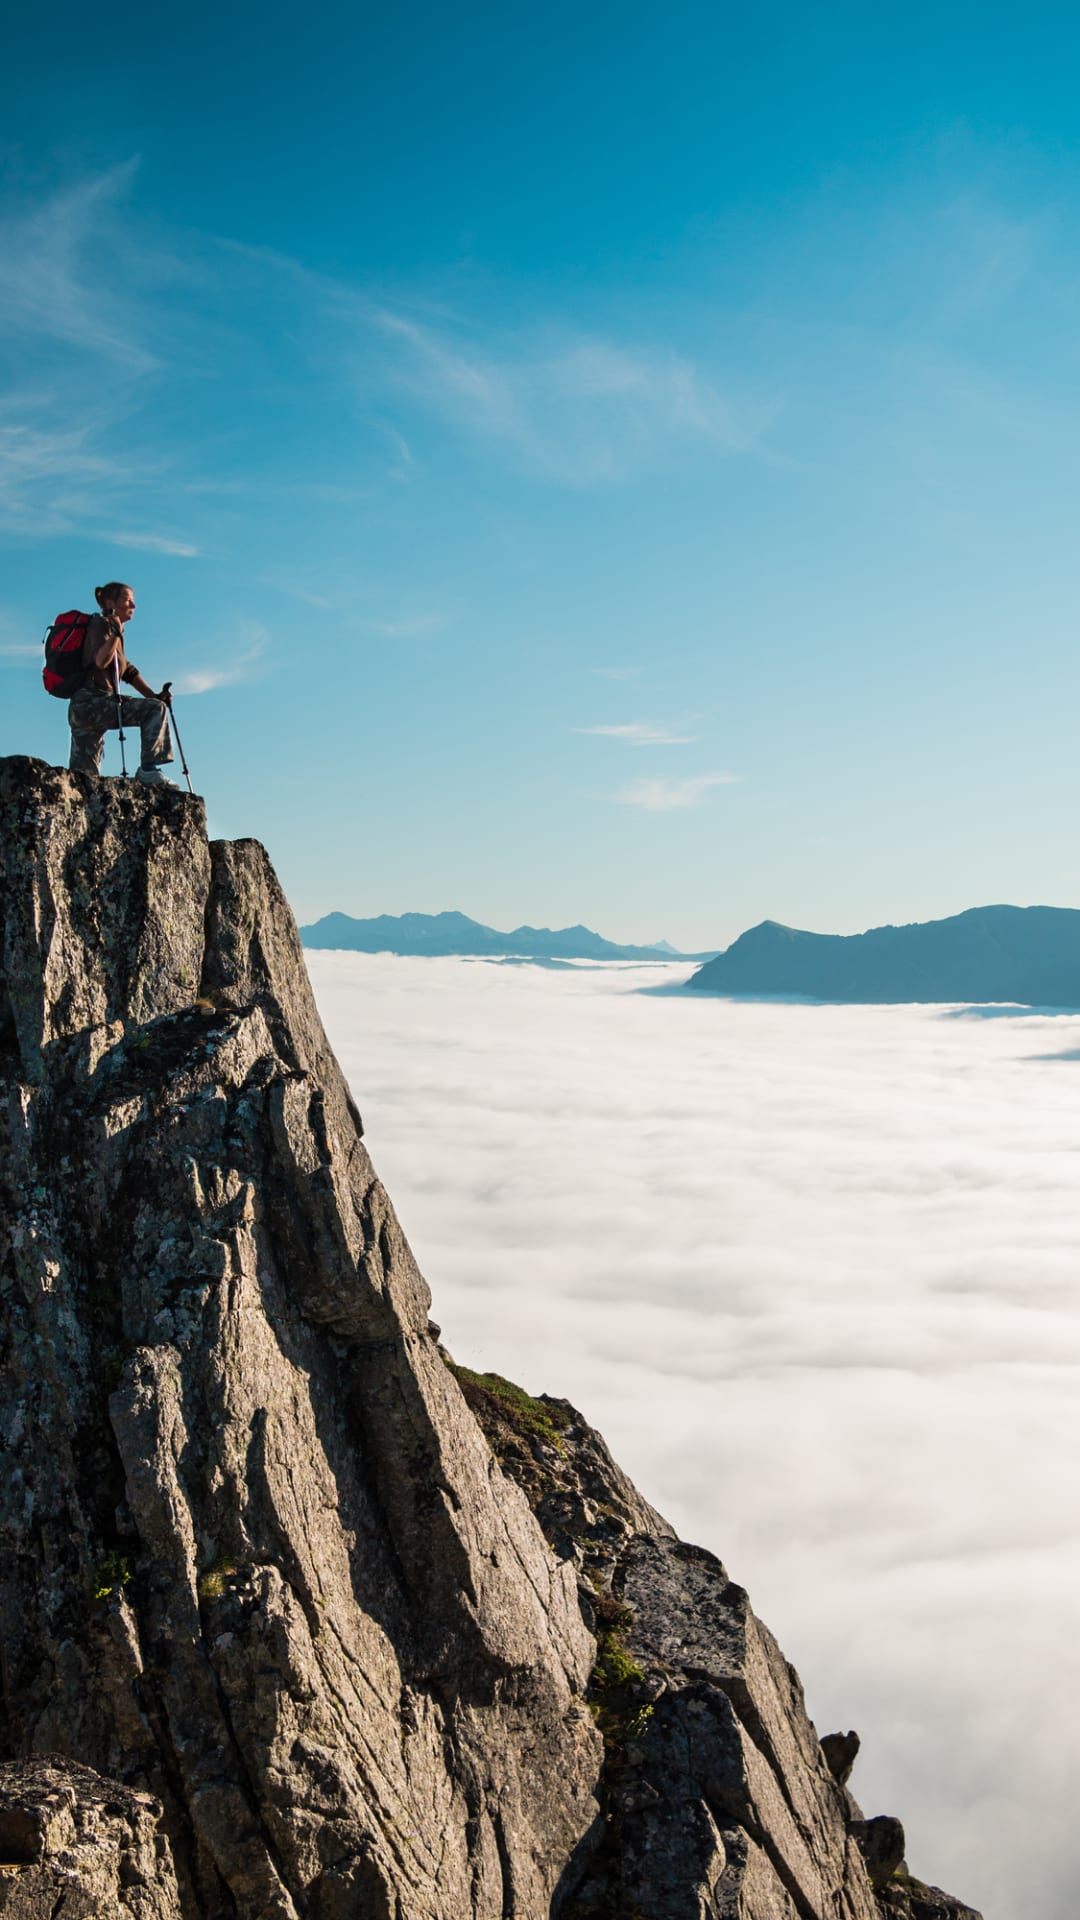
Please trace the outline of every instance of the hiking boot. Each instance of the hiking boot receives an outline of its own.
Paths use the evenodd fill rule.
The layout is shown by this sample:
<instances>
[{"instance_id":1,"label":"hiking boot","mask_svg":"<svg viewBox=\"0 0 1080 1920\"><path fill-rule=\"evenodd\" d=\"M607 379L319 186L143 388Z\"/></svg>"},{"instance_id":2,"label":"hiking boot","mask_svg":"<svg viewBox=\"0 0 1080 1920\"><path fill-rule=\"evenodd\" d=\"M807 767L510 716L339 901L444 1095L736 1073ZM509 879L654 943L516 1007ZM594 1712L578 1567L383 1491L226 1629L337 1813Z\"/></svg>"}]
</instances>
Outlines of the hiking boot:
<instances>
[{"instance_id":1,"label":"hiking boot","mask_svg":"<svg viewBox=\"0 0 1080 1920\"><path fill-rule=\"evenodd\" d=\"M136 777L139 782L147 786L158 787L173 787L175 783L168 779L158 766L148 768L140 767L137 772Z\"/></svg>"}]
</instances>

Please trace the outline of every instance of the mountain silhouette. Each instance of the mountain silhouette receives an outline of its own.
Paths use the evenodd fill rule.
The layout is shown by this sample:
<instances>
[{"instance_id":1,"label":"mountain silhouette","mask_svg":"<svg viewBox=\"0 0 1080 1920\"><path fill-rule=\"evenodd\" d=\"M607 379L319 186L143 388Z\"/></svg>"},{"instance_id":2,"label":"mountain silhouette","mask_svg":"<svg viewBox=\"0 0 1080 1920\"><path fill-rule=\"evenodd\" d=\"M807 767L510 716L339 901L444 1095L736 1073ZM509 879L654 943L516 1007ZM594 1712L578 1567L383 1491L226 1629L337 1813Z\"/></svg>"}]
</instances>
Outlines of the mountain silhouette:
<instances>
[{"instance_id":1,"label":"mountain silhouette","mask_svg":"<svg viewBox=\"0 0 1080 1920\"><path fill-rule=\"evenodd\" d=\"M582 925L554 930L523 925L503 933L454 910L432 915L414 912L363 919L335 911L299 931L304 945L310 949L337 949L370 953L385 952L406 955L453 956L513 955L526 958L621 960L710 959L711 954L682 954L663 941L648 945L627 945L611 942Z\"/></svg>"},{"instance_id":2,"label":"mountain silhouette","mask_svg":"<svg viewBox=\"0 0 1080 1920\"><path fill-rule=\"evenodd\" d=\"M975 908L938 921L875 928L858 935L827 935L791 928L769 919L744 933L728 949L702 967L689 983L695 989L730 995L766 996L785 995L857 1003L1010 1002L1035 1006L1080 1007L1080 909L995 905Z\"/></svg>"}]
</instances>

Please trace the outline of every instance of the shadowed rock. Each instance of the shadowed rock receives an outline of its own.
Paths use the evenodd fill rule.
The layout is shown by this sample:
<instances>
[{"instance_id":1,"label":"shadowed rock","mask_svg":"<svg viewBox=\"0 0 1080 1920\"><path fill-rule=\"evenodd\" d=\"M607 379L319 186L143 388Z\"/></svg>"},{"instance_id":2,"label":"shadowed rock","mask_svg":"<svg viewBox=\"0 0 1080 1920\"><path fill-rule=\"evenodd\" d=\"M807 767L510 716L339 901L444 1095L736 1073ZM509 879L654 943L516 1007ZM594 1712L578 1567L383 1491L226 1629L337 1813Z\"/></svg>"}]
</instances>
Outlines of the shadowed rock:
<instances>
[{"instance_id":1,"label":"shadowed rock","mask_svg":"<svg viewBox=\"0 0 1080 1920\"><path fill-rule=\"evenodd\" d=\"M822 1736L821 1745L829 1771L840 1785L846 1785L851 1775L861 1743L859 1736L853 1729L845 1734L839 1732Z\"/></svg>"},{"instance_id":2,"label":"shadowed rock","mask_svg":"<svg viewBox=\"0 0 1080 1920\"><path fill-rule=\"evenodd\" d=\"M852 1821L850 1830L860 1846L873 1887L879 1891L886 1886L903 1862L905 1847L905 1837L902 1823L893 1816L878 1816L872 1819Z\"/></svg>"}]
</instances>

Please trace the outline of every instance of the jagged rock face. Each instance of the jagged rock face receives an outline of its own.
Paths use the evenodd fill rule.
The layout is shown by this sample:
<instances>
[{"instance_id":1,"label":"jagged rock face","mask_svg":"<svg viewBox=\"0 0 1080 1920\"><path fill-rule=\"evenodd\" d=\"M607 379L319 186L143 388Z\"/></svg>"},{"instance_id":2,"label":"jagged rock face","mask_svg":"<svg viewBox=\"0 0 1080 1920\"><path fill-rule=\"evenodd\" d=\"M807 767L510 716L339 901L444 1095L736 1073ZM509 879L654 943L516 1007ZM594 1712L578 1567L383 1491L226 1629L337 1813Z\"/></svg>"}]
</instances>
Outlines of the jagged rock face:
<instances>
[{"instance_id":1,"label":"jagged rock face","mask_svg":"<svg viewBox=\"0 0 1080 1920\"><path fill-rule=\"evenodd\" d=\"M604 1778L606 1837L569 1906L571 1920L612 1920L630 1913L643 1920L878 1920L878 1910L859 1846L849 1831L848 1796L833 1776L808 1716L797 1676L720 1562L705 1550L681 1542L634 1490L601 1442L568 1402L543 1398L556 1435L507 1434L491 1399L467 1380L466 1391L507 1467L527 1490L550 1538L568 1543L584 1576L582 1598L602 1638L595 1697L608 1747Z\"/></svg>"},{"instance_id":2,"label":"jagged rock face","mask_svg":"<svg viewBox=\"0 0 1080 1920\"><path fill-rule=\"evenodd\" d=\"M878 1897L882 1920L982 1920L982 1915L937 1887L927 1885L900 1871Z\"/></svg>"},{"instance_id":3,"label":"jagged rock face","mask_svg":"<svg viewBox=\"0 0 1080 1920\"><path fill-rule=\"evenodd\" d=\"M160 1827L161 1807L151 1796L100 1780L90 1769L58 1761L38 1760L18 1766L0 1766L0 1913L7 1920L71 1920L171 1920L179 1911L179 1893L168 1841Z\"/></svg>"},{"instance_id":4,"label":"jagged rock face","mask_svg":"<svg viewBox=\"0 0 1080 1920\"><path fill-rule=\"evenodd\" d=\"M354 1111L315 1012L291 915L257 844L208 848L200 802L14 761L0 765L0 882L3 908L2 1395L7 1470L0 1491L3 1751L10 1756L55 1751L161 1796L188 1914L433 1916L546 1915L567 1862L594 1822L601 1743L582 1697L594 1656L569 1567L550 1552L520 1491L502 1475L427 1330L428 1293L370 1164Z\"/></svg>"},{"instance_id":5,"label":"jagged rock face","mask_svg":"<svg viewBox=\"0 0 1080 1920\"><path fill-rule=\"evenodd\" d=\"M428 1320L429 1294L365 1151L359 1118L315 1011L292 916L258 844L207 845L202 804L186 795L70 775L18 758L0 762L0 1435L0 1759L0 1837L7 1807L24 1852L0 1878L0 1915L89 1914L164 1920L584 1920L872 1920L969 1911L912 1904L929 1891L906 1879L877 1901L854 1833L861 1815L816 1740L795 1674L715 1557L678 1541L567 1402L509 1400L449 1363Z\"/></svg>"},{"instance_id":6,"label":"jagged rock face","mask_svg":"<svg viewBox=\"0 0 1080 1920\"><path fill-rule=\"evenodd\" d=\"M753 1847L755 1881L771 1888L772 1911L813 1914L815 1920L870 1920L875 1908L860 1849L846 1830L840 1797L805 1708L799 1681L770 1634L753 1613L746 1595L711 1554L683 1543L640 1538L633 1541L619 1563L615 1586L632 1613L625 1646L646 1673L664 1682L642 1741L642 1766L661 1794L655 1818L660 1824L695 1816L690 1787L709 1811L718 1831L714 1846L720 1879L731 1842ZM677 1809L670 1809L673 1769L668 1755L682 1747L691 1754ZM644 1911L666 1916L676 1908L657 1903Z\"/></svg>"},{"instance_id":7,"label":"jagged rock face","mask_svg":"<svg viewBox=\"0 0 1080 1920\"><path fill-rule=\"evenodd\" d=\"M534 1403L498 1377L454 1369L503 1466L525 1490L550 1542L578 1565L583 1610L600 1637L590 1694L605 1735L604 1842L587 1865L564 1913L568 1920L852 1920L981 1920L971 1908L901 1872L888 1879L903 1852L903 1828L887 1815L867 1822L845 1786L861 1742L854 1732L819 1739L807 1715L798 1676L714 1554L682 1542L629 1483L602 1440L569 1402L546 1395Z\"/></svg>"}]
</instances>

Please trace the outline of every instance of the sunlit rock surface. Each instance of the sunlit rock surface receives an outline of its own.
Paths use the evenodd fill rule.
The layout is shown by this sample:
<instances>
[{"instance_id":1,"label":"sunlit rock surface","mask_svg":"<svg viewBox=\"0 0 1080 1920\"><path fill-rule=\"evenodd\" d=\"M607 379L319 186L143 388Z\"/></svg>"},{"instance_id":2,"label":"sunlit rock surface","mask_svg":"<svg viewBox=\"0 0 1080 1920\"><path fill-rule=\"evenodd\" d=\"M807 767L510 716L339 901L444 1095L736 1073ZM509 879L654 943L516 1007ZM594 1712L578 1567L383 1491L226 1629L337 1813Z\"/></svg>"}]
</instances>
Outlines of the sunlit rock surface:
<instances>
[{"instance_id":1,"label":"sunlit rock surface","mask_svg":"<svg viewBox=\"0 0 1080 1920\"><path fill-rule=\"evenodd\" d=\"M359 1118L319 1022L290 912L259 844L208 845L200 800L11 759L0 762L0 1136L3 1480L0 1484L0 1786L25 1854L0 1872L0 1912L356 1920L539 1920L558 1913L864 1920L921 1909L878 1903L853 1828L860 1814L825 1762L793 1672L713 1556L683 1545L621 1475L599 1439L565 1403L508 1399L452 1368L428 1320L429 1294L365 1151Z\"/></svg>"}]
</instances>

